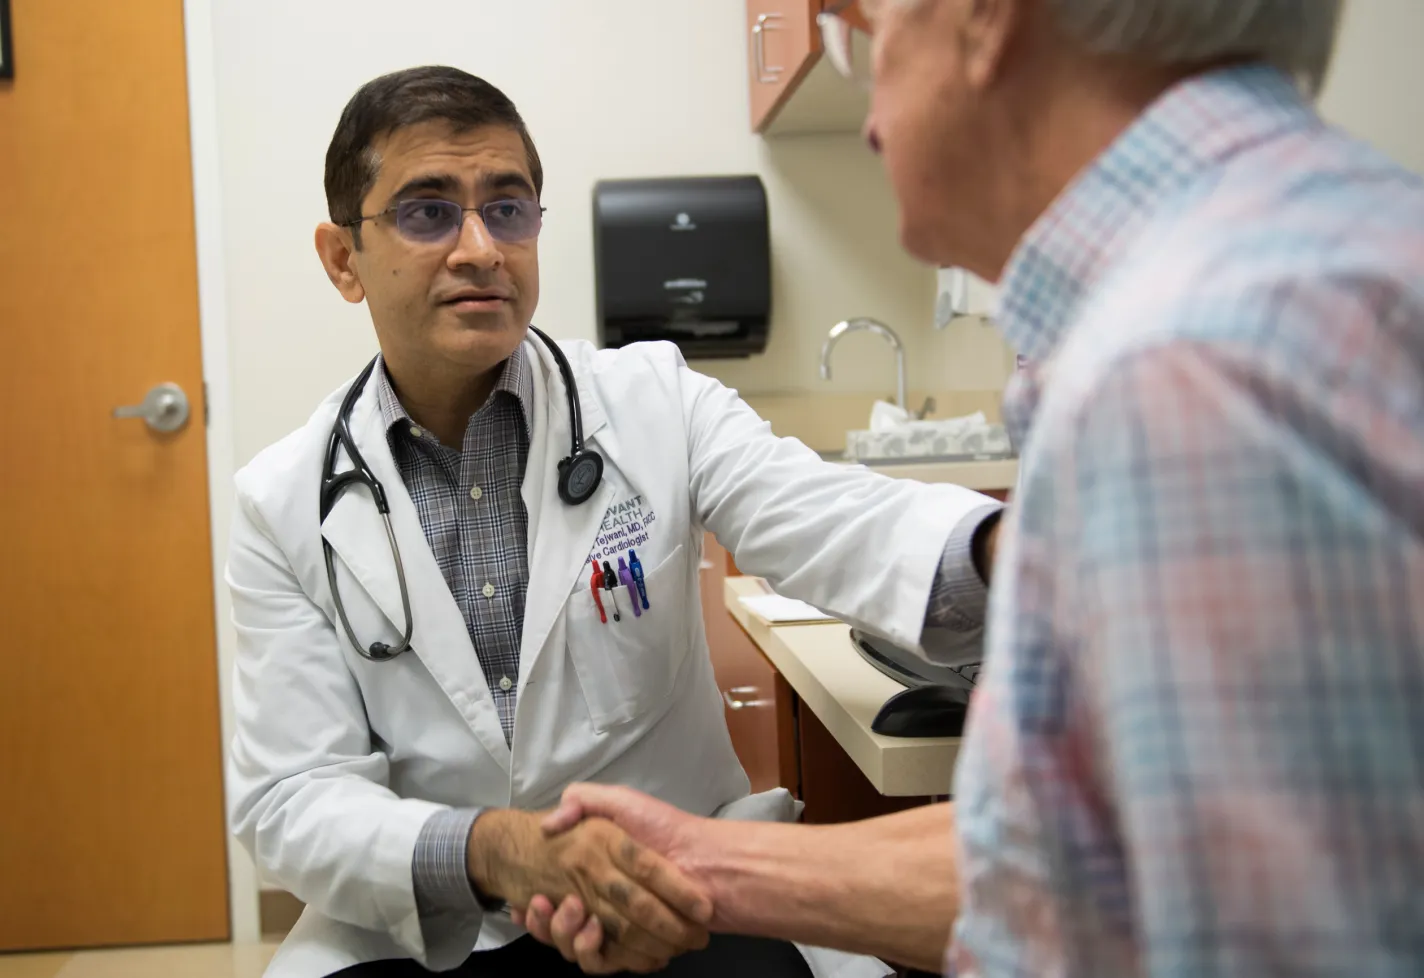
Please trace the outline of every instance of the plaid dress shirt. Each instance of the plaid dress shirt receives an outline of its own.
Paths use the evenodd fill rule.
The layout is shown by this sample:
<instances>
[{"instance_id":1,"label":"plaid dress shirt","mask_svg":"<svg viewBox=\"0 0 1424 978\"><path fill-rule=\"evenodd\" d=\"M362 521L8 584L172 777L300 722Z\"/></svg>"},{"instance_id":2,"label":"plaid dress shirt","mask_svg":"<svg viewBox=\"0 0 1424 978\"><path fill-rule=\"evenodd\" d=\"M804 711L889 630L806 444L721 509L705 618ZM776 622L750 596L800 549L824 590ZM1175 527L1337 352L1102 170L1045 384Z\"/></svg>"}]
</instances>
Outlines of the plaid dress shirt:
<instances>
[{"instance_id":1,"label":"plaid dress shirt","mask_svg":"<svg viewBox=\"0 0 1424 978\"><path fill-rule=\"evenodd\" d=\"M1424 976L1424 183L1323 123L1280 73L1250 65L1190 79L1167 93L1064 193L1022 241L1006 272L1000 321L1007 337L1027 358L1005 401L1022 453L1018 504L1007 518L990 610L989 647L955 780L964 902L948 957L952 973L993 976L1373 976Z\"/></svg>"},{"instance_id":2,"label":"plaid dress shirt","mask_svg":"<svg viewBox=\"0 0 1424 978\"><path fill-rule=\"evenodd\" d=\"M469 420L460 450L445 445L409 418L380 360L375 371L376 393L391 452L416 509L422 529L465 622L508 741L512 741L524 610L529 581L528 518L521 492L529 454L534 384L530 352L522 344L504 365L492 396ZM960 521L947 543L926 613L924 643L935 648L940 660L962 665L980 659L987 590L971 563L971 544L978 525L1001 510L999 504L988 504ZM422 828L412 862L416 899L423 921L448 913L478 913L481 905L469 882L466 862L469 833L481 809L450 809L432 816Z\"/></svg>"},{"instance_id":3,"label":"plaid dress shirt","mask_svg":"<svg viewBox=\"0 0 1424 978\"><path fill-rule=\"evenodd\" d=\"M524 610L528 584L528 518L521 492L528 459L532 422L533 373L523 344L506 362L491 397L469 420L460 450L443 445L434 435L413 422L399 400L381 360L376 369L376 393L391 452L416 509L422 529L465 622L508 741L512 740ZM479 901L469 882L466 865L468 836L480 809L450 809L431 817L422 828L413 857L413 882L423 921L445 912L479 913Z\"/></svg>"},{"instance_id":4,"label":"plaid dress shirt","mask_svg":"<svg viewBox=\"0 0 1424 978\"><path fill-rule=\"evenodd\" d=\"M533 383L532 370L522 344L505 363L491 398L469 419L460 450L443 445L434 435L415 424L398 399L382 362L377 367L377 398L392 453L416 509L422 529L465 622L494 701L507 741L512 740L523 616L528 585L528 518L521 492L529 452Z\"/></svg>"}]
</instances>

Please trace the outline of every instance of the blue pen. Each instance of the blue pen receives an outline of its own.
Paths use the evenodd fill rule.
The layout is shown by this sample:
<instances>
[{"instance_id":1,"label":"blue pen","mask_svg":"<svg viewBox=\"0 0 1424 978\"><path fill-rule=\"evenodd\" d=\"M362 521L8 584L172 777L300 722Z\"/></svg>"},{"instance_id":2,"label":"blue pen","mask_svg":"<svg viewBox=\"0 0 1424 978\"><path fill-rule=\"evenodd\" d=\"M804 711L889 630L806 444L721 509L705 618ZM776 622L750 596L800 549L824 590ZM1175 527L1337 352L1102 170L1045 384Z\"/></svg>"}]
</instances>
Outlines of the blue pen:
<instances>
[{"instance_id":1,"label":"blue pen","mask_svg":"<svg viewBox=\"0 0 1424 978\"><path fill-rule=\"evenodd\" d=\"M643 609L648 609L649 605L645 583L643 567L635 551L630 549L629 553L630 557L629 565Z\"/></svg>"}]
</instances>

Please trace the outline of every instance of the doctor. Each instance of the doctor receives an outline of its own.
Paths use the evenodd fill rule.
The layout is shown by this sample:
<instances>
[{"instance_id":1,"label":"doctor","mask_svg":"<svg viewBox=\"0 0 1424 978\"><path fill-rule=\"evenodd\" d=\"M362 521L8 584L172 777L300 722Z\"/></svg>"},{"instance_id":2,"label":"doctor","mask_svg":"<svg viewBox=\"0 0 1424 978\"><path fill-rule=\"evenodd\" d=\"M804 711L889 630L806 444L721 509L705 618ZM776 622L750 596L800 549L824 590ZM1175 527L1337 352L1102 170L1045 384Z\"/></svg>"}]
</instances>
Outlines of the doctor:
<instances>
[{"instance_id":1,"label":"doctor","mask_svg":"<svg viewBox=\"0 0 1424 978\"><path fill-rule=\"evenodd\" d=\"M514 105L490 84L451 68L424 68L390 74L365 85L346 107L326 156L329 222L317 229L316 245L329 278L346 300L369 305L381 355L320 405L307 424L261 454L239 474L228 574L238 635L231 825L266 874L308 905L268 972L278 978L413 975L456 968L464 976L577 973L553 950L532 940L509 917L535 894L579 897L603 922L617 966L647 972L674 960L668 974L884 976L880 962L772 941L707 935L710 904L673 866L598 819L547 840L538 818L574 780L629 785L698 816L789 821L797 813L786 791L754 797L731 746L703 632L698 585L701 535L711 529L747 572L909 647L936 637L975 650L980 637L985 590L974 564L991 548L997 503L958 487L926 486L823 463L799 441L780 439L729 389L688 369L672 345L644 344L603 352L582 341L556 345L529 327L539 297L540 159Z\"/></svg>"}]
</instances>

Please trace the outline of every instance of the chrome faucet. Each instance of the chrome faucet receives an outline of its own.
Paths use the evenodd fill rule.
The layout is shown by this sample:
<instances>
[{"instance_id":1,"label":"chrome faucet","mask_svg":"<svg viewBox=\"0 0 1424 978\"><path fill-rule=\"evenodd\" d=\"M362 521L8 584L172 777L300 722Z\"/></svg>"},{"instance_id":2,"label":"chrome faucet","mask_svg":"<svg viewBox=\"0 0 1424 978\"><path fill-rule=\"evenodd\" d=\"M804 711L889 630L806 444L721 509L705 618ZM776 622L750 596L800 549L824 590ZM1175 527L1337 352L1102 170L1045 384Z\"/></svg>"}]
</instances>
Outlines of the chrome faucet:
<instances>
[{"instance_id":1,"label":"chrome faucet","mask_svg":"<svg viewBox=\"0 0 1424 978\"><path fill-rule=\"evenodd\" d=\"M890 344L896 355L897 384L896 403L901 409L908 411L905 350L899 337L891 328L875 320L867 318L855 318L835 325L830 331L821 350L820 373L823 380L830 380L832 376L830 359L832 351L839 339L848 333L858 331L870 331L880 336Z\"/></svg>"}]
</instances>

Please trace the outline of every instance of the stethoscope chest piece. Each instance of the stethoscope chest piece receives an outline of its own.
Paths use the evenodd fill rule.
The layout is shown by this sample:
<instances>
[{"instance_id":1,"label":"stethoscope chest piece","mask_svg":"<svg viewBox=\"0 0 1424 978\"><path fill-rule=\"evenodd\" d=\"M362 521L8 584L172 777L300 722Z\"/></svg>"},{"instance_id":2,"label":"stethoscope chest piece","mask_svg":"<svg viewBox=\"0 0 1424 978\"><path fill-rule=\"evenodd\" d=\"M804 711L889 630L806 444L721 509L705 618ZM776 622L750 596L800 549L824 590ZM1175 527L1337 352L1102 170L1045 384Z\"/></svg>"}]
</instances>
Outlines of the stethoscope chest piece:
<instances>
[{"instance_id":1,"label":"stethoscope chest piece","mask_svg":"<svg viewBox=\"0 0 1424 978\"><path fill-rule=\"evenodd\" d=\"M558 463L558 490L560 498L569 505L578 505L587 501L597 490L601 482L604 466L603 458L598 452L590 449L582 449Z\"/></svg>"}]
</instances>

